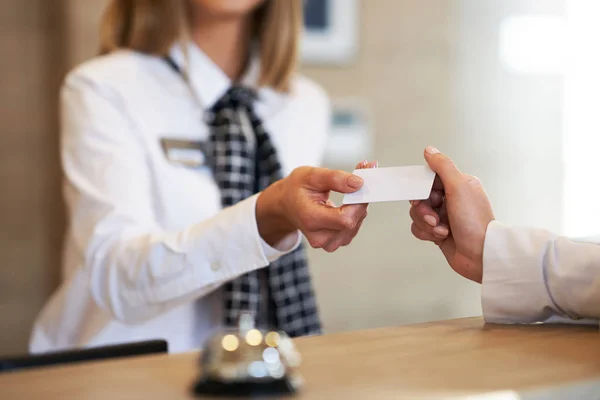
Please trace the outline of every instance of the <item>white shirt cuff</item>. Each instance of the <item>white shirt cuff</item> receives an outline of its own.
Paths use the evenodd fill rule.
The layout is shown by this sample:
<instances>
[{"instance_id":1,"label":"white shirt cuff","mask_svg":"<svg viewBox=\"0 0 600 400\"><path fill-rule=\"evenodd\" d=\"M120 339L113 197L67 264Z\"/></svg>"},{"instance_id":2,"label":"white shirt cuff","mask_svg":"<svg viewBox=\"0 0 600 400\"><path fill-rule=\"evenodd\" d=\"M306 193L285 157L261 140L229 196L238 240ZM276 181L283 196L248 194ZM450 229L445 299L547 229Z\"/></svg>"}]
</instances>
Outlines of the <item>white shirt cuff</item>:
<instances>
[{"instance_id":1,"label":"white shirt cuff","mask_svg":"<svg viewBox=\"0 0 600 400\"><path fill-rule=\"evenodd\" d=\"M508 227L494 221L488 227L484 246L483 265L482 306L485 322L498 323L529 324L538 322L551 323L598 324L598 319L581 319L576 315L571 315L559 306L551 297L548 286L552 284L545 275L549 273L560 274L559 256L566 257L557 246L557 235L541 229ZM555 282L560 277L554 277Z\"/></svg>"},{"instance_id":2,"label":"white shirt cuff","mask_svg":"<svg viewBox=\"0 0 600 400\"><path fill-rule=\"evenodd\" d=\"M261 238L260 238L262 250L265 257L269 262L275 261L282 256L291 252L295 250L300 244L302 240L302 236L299 231L295 231L287 236L279 242L273 247L271 246Z\"/></svg>"},{"instance_id":3,"label":"white shirt cuff","mask_svg":"<svg viewBox=\"0 0 600 400\"><path fill-rule=\"evenodd\" d=\"M506 227L493 220L488 226L485 240L483 258L482 303L483 314L486 322L497 323L530 323L546 321L557 315L552 306L553 302L548 293L543 271L543 254L539 250L540 244L549 239L540 232L531 229Z\"/></svg>"},{"instance_id":4,"label":"white shirt cuff","mask_svg":"<svg viewBox=\"0 0 600 400\"><path fill-rule=\"evenodd\" d=\"M481 294L481 304L486 322L499 323L527 324L537 322L554 322L561 318L560 312L549 295L544 274L544 244L554 236L546 231L528 228L517 228L504 226L493 220L488 226L483 253L483 278Z\"/></svg>"}]
</instances>

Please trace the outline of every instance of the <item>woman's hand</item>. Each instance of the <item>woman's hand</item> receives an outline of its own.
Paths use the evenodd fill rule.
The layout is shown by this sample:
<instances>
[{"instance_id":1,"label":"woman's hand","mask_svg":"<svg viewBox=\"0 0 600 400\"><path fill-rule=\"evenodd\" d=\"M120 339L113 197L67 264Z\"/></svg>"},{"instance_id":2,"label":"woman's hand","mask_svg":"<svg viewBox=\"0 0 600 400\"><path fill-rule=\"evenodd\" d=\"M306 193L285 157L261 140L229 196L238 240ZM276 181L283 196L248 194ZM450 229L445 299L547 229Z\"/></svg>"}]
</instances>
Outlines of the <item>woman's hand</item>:
<instances>
[{"instance_id":1,"label":"woman's hand","mask_svg":"<svg viewBox=\"0 0 600 400\"><path fill-rule=\"evenodd\" d=\"M488 197L479 180L473 176L461 173L450 158L442 154L436 148L428 147L425 153L425 158L428 164L437 175L430 198L425 201L413 201L410 211L410 215L413 221L412 228L413 235L419 239L434 242L439 246L451 267L458 273L468 279L481 283L483 275L483 254L485 238L488 225L495 217Z\"/></svg>"},{"instance_id":2,"label":"woman's hand","mask_svg":"<svg viewBox=\"0 0 600 400\"><path fill-rule=\"evenodd\" d=\"M330 253L340 247L348 245L357 234L367 214L368 204L336 206L329 198L330 192L353 193L363 186L362 178L343 171L336 171L322 168L300 167L295 170L287 177L270 186L262 192L257 201L256 211L259 233L264 240L271 245L275 245L287 235L297 230L302 232L312 247L322 248ZM377 164L363 161L356 168L374 168Z\"/></svg>"}]
</instances>

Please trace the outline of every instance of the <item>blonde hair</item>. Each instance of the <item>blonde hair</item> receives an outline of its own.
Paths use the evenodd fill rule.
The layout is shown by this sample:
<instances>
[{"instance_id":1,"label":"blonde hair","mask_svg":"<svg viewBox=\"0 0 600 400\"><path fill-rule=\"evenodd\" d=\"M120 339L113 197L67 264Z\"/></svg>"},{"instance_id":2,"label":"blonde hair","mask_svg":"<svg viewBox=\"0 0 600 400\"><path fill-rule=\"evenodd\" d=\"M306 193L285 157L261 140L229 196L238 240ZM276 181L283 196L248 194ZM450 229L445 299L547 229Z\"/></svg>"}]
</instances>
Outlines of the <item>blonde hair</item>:
<instances>
[{"instance_id":1,"label":"blonde hair","mask_svg":"<svg viewBox=\"0 0 600 400\"><path fill-rule=\"evenodd\" d=\"M126 48L153 55L165 56L177 40L186 40L189 30L189 25L185 15L185 0L111 0L101 20L100 53L105 54L118 49ZM261 70L258 84L261 86L268 86L281 91L288 91L291 78L296 68L302 22L302 0L267 0L254 14L254 39L258 40L260 51Z\"/></svg>"}]
</instances>

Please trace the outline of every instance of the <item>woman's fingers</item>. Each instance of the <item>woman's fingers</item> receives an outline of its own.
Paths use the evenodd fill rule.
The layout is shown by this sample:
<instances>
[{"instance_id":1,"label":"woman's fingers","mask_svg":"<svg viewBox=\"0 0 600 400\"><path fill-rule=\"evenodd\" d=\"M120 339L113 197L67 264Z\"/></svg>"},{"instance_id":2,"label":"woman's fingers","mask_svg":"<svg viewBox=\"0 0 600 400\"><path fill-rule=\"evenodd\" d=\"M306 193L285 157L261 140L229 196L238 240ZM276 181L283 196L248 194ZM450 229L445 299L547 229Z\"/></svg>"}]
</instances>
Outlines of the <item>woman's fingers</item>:
<instances>
[{"instance_id":1,"label":"woman's fingers","mask_svg":"<svg viewBox=\"0 0 600 400\"><path fill-rule=\"evenodd\" d=\"M333 252L340 247L348 245L358 233L367 214L368 204L345 205L337 208L331 200L321 200L319 203L325 206L315 210L303 221L306 228L303 232L312 247L321 248L329 252ZM311 184L317 187L321 187L321 182L315 183L319 179L325 181L329 180L329 184L334 181L333 177L342 171L334 171L328 174L324 170L314 169L311 172L312 173ZM375 161L370 162L365 160L357 164L356 169L360 169L377 168L379 164ZM315 178L318 174L321 178Z\"/></svg>"},{"instance_id":2,"label":"woman's fingers","mask_svg":"<svg viewBox=\"0 0 600 400\"><path fill-rule=\"evenodd\" d=\"M412 222L411 227L411 233L418 239L423 241L427 241L435 243L439 245L443 240L438 237L435 236L430 233L423 230L416 224Z\"/></svg>"},{"instance_id":3,"label":"woman's fingers","mask_svg":"<svg viewBox=\"0 0 600 400\"><path fill-rule=\"evenodd\" d=\"M424 202L422 202L416 206L412 206L410 209L409 214L415 225L422 231L433 237L437 237L439 239L443 239L447 237L449 233L449 230L446 224L442 223L439 214L432 209L429 205Z\"/></svg>"},{"instance_id":4,"label":"woman's fingers","mask_svg":"<svg viewBox=\"0 0 600 400\"><path fill-rule=\"evenodd\" d=\"M439 211L440 224L442 224L448 226L449 226L449 219L446 206L446 205L445 201L440 208Z\"/></svg>"},{"instance_id":5,"label":"woman's fingers","mask_svg":"<svg viewBox=\"0 0 600 400\"><path fill-rule=\"evenodd\" d=\"M356 227L352 230L343 232L336 237L335 243L337 247L341 247L348 246L358 234L366 218L368 213L366 211L359 221Z\"/></svg>"},{"instance_id":6,"label":"woman's fingers","mask_svg":"<svg viewBox=\"0 0 600 400\"><path fill-rule=\"evenodd\" d=\"M338 170L330 170L325 168L309 167L300 167L293 171L290 177L299 186L309 190L315 193L327 194L331 191L335 191L341 193L351 193L355 192L361 188L363 184L362 178L346 172Z\"/></svg>"},{"instance_id":7,"label":"woman's fingers","mask_svg":"<svg viewBox=\"0 0 600 400\"><path fill-rule=\"evenodd\" d=\"M354 227L350 229L335 229L337 230L328 229L312 233L308 233L307 238L311 246L321 248L331 253L340 247L349 245L360 230L362 225L368 214L366 205L353 205L351 206L346 206L345 212L349 212L347 208L352 207L351 211L353 215L353 219L357 221Z\"/></svg>"},{"instance_id":8,"label":"woman's fingers","mask_svg":"<svg viewBox=\"0 0 600 400\"><path fill-rule=\"evenodd\" d=\"M378 168L378 162L376 161L372 161L370 162L366 160L362 161L363 162L358 163L355 169L363 169Z\"/></svg>"},{"instance_id":9,"label":"woman's fingers","mask_svg":"<svg viewBox=\"0 0 600 400\"><path fill-rule=\"evenodd\" d=\"M445 198L443 191L433 189L430 195L429 201L429 205L434 209L437 209L441 207L444 202Z\"/></svg>"}]
</instances>

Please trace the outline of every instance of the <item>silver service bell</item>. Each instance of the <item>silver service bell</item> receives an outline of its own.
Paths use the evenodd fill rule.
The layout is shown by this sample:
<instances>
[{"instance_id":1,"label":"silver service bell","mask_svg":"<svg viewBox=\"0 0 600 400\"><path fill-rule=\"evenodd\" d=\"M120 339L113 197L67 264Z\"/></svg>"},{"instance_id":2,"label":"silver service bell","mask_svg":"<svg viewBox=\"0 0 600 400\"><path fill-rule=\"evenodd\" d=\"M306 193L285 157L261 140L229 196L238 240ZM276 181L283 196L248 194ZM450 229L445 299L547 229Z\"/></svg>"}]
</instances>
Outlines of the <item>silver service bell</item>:
<instances>
[{"instance_id":1,"label":"silver service bell","mask_svg":"<svg viewBox=\"0 0 600 400\"><path fill-rule=\"evenodd\" d=\"M238 329L225 329L215 334L209 338L202 352L201 359L201 376L194 386L194 394L201 395L253 396L283 395L296 393L303 384L303 379L298 370L301 360L300 355L288 335L280 331L269 331L259 330L255 326L253 317L249 314L243 314L240 319Z\"/></svg>"}]
</instances>

